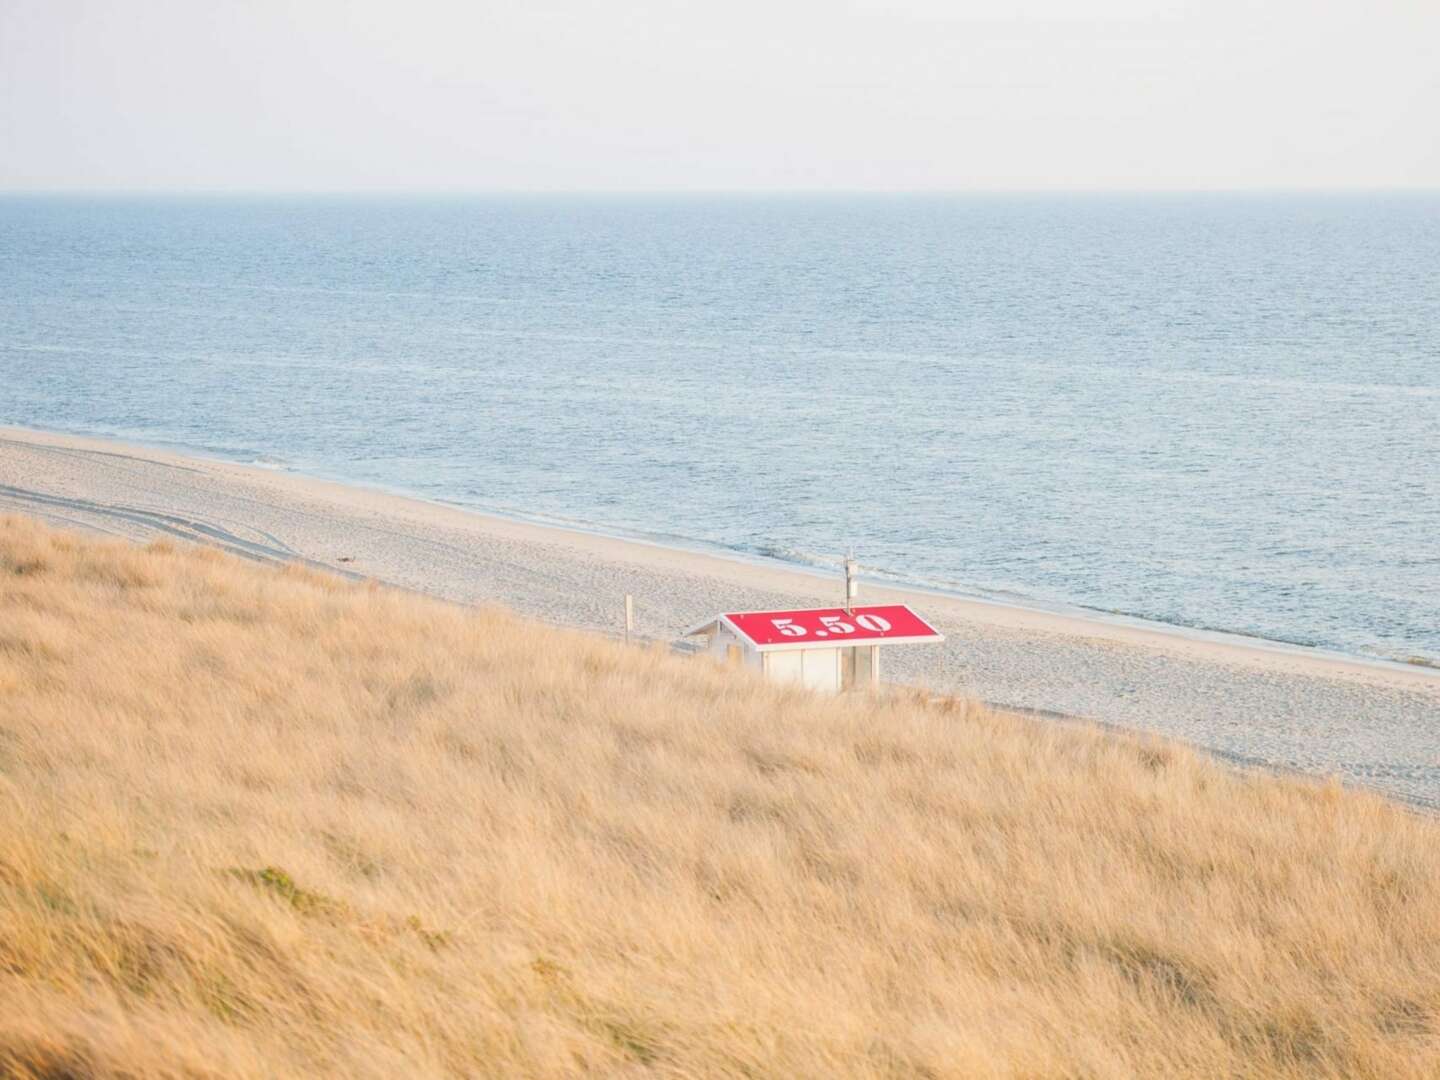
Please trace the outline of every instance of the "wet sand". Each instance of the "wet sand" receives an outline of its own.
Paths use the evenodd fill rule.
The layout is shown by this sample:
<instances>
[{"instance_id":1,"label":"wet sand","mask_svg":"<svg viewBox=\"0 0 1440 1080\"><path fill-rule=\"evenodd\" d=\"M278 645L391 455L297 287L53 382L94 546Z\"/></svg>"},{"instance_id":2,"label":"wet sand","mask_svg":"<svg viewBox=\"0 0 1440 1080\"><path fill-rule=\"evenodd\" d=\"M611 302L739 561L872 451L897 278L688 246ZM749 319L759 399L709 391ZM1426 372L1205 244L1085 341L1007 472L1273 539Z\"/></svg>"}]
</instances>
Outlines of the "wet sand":
<instances>
[{"instance_id":1,"label":"wet sand","mask_svg":"<svg viewBox=\"0 0 1440 1080\"><path fill-rule=\"evenodd\" d=\"M0 428L0 512L28 513L54 524L143 540L165 535L209 543L252 559L301 561L466 603L497 603L549 622L613 633L621 627L623 594L635 595L637 630L644 637L672 642L687 627L718 611L837 604L839 583L798 569L542 526L289 473L103 440ZM998 705L1086 719L1181 739L1240 763L1329 774L1425 805L1440 808L1440 671L1218 635L1187 634L1158 625L1038 610L864 583L862 602L909 602L946 634L945 644L889 649L885 678L983 698Z\"/></svg>"}]
</instances>

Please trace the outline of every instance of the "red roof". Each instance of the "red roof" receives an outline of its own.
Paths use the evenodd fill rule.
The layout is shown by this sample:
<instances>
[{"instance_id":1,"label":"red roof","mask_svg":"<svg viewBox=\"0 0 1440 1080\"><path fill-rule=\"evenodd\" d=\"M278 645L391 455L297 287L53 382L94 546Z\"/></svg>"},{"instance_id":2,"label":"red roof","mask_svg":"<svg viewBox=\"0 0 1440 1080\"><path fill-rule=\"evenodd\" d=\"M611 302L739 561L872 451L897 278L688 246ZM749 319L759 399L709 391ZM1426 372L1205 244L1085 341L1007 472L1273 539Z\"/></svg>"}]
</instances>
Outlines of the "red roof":
<instances>
[{"instance_id":1,"label":"red roof","mask_svg":"<svg viewBox=\"0 0 1440 1080\"><path fill-rule=\"evenodd\" d=\"M828 645L942 642L944 636L906 605L854 606L848 614L841 608L724 613L717 618L762 651L781 648L813 648ZM718 620L713 620L690 632L703 632Z\"/></svg>"}]
</instances>

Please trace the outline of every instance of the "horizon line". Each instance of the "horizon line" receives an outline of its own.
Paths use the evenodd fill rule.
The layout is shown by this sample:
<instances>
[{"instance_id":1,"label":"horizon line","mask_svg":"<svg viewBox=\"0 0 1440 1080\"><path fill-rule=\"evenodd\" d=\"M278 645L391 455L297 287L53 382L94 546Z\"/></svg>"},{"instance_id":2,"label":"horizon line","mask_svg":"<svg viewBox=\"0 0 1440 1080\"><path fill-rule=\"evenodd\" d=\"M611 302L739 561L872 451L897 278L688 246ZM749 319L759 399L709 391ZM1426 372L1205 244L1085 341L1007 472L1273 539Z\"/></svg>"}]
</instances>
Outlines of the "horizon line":
<instances>
[{"instance_id":1,"label":"horizon line","mask_svg":"<svg viewBox=\"0 0 1440 1080\"><path fill-rule=\"evenodd\" d=\"M606 198L667 197L927 197L1166 195L1325 195L1376 194L1440 194L1440 185L1413 185L1174 187L1122 187L902 188L468 188L405 187L362 189L327 188L83 187L0 187L0 198L29 197L233 197L338 198L450 197L455 198L498 197L573 197Z\"/></svg>"}]
</instances>

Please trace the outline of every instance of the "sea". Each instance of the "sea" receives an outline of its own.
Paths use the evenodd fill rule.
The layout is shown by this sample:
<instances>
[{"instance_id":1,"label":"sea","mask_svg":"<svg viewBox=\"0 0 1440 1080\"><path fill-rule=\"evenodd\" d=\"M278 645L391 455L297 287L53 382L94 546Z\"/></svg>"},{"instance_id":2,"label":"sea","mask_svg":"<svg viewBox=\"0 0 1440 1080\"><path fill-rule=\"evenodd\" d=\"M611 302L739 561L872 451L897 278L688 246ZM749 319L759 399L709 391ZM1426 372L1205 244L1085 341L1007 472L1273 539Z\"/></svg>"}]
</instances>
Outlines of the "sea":
<instances>
[{"instance_id":1,"label":"sea","mask_svg":"<svg viewBox=\"0 0 1440 1080\"><path fill-rule=\"evenodd\" d=\"M852 549L870 577L1017 604L1087 610L1385 658L1440 662L1440 193L929 195L0 197L0 424L118 437L393 490L531 520L807 567L832 568Z\"/></svg>"}]
</instances>

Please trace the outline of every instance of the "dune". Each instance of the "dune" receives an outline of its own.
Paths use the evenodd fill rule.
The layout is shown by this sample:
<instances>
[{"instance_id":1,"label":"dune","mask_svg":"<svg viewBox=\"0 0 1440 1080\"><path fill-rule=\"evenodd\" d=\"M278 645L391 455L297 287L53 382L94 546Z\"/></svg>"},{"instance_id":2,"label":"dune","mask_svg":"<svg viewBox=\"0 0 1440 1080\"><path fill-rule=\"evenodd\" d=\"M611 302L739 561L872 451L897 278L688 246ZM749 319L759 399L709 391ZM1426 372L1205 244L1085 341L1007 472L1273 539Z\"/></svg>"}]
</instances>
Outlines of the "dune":
<instances>
[{"instance_id":1,"label":"dune","mask_svg":"<svg viewBox=\"0 0 1440 1080\"><path fill-rule=\"evenodd\" d=\"M0 519L0 1073L37 1077L346 1075L975 1076L1404 1076L1440 1071L1440 821L1374 794L1323 781L1235 768L1172 742L1010 715L961 698L906 691L832 699L774 687L660 647L638 647L297 566L267 567L188 542L103 539L15 516Z\"/></svg>"},{"instance_id":2,"label":"dune","mask_svg":"<svg viewBox=\"0 0 1440 1080\"><path fill-rule=\"evenodd\" d=\"M640 636L667 643L715 612L833 605L839 597L839 579L785 566L535 524L303 475L109 440L0 428L0 510L24 513L58 525L137 539L191 539L258 561L300 564L378 581L462 603L496 603L552 625L615 633L621 626L623 594L634 594ZM1182 632L1156 624L898 589L867 579L861 596L866 603L911 603L946 635L945 645L893 648L884 659L887 680L981 700L1006 710L1084 719L1181 740L1237 763L1331 775L1431 808L1440 808L1440 763L1434 725L1440 713L1440 670L1413 664L1387 663L1230 635Z\"/></svg>"}]
</instances>

